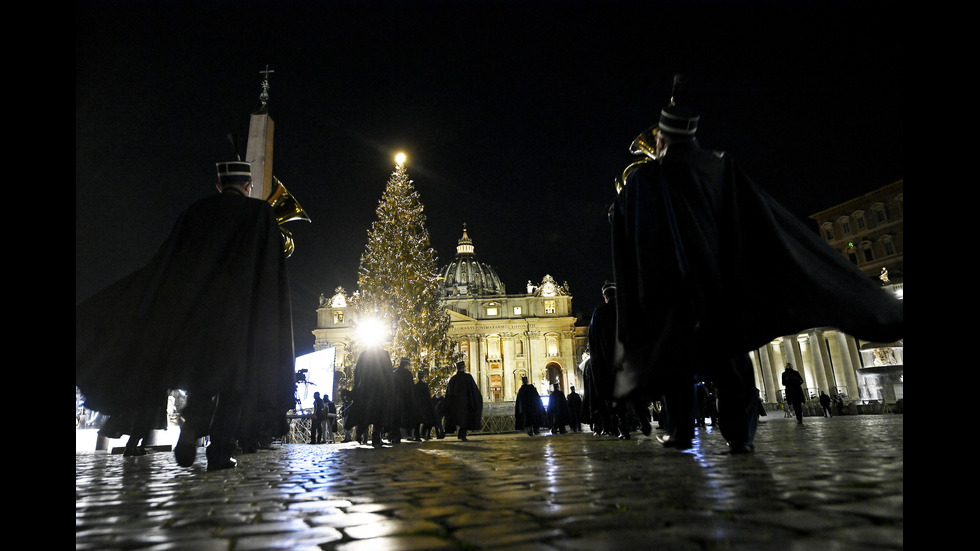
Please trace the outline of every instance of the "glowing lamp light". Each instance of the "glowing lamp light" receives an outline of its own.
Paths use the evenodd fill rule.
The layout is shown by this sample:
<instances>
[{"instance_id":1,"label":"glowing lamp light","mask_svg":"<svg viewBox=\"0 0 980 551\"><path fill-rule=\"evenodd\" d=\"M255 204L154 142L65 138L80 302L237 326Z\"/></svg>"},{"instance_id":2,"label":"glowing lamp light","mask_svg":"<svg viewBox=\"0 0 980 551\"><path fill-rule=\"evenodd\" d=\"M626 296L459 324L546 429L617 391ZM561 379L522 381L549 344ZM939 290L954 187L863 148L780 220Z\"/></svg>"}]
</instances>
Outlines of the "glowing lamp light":
<instances>
[{"instance_id":1,"label":"glowing lamp light","mask_svg":"<svg viewBox=\"0 0 980 551\"><path fill-rule=\"evenodd\" d=\"M405 154L401 152L397 154L396 153L395 159L396 165L399 166L403 166L405 163L407 158Z\"/></svg>"},{"instance_id":2,"label":"glowing lamp light","mask_svg":"<svg viewBox=\"0 0 980 551\"><path fill-rule=\"evenodd\" d=\"M372 319L368 319L359 323L357 329L357 338L359 343L366 348L371 347L378 346L385 342L387 336L387 330L384 324L380 320Z\"/></svg>"}]
</instances>

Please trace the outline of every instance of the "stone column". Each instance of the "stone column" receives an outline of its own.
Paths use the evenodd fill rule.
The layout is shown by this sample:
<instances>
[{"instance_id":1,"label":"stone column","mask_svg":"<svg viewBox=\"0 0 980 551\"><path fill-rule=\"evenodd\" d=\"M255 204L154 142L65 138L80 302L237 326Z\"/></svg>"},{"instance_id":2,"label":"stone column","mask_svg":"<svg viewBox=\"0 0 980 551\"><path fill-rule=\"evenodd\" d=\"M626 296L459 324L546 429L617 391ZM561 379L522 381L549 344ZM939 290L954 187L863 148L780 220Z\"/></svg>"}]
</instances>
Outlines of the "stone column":
<instances>
[{"instance_id":1,"label":"stone column","mask_svg":"<svg viewBox=\"0 0 980 551\"><path fill-rule=\"evenodd\" d=\"M828 376L828 371L829 363L825 347L824 348L822 334L815 329L811 329L807 331L808 345L810 349L811 357L815 379L815 383L818 388L814 391L819 397L819 391L829 389Z\"/></svg>"},{"instance_id":2,"label":"stone column","mask_svg":"<svg viewBox=\"0 0 980 551\"><path fill-rule=\"evenodd\" d=\"M771 344L766 345L754 351L759 367L760 379L762 387L763 400L767 402L774 403L778 401L778 385L769 352Z\"/></svg>"},{"instance_id":3,"label":"stone column","mask_svg":"<svg viewBox=\"0 0 980 551\"><path fill-rule=\"evenodd\" d=\"M856 372L861 366L858 349L854 338L842 332L837 332L837 342L840 352L840 356L842 364L841 373L843 377L849 399L854 400L858 399L860 394Z\"/></svg>"}]
</instances>

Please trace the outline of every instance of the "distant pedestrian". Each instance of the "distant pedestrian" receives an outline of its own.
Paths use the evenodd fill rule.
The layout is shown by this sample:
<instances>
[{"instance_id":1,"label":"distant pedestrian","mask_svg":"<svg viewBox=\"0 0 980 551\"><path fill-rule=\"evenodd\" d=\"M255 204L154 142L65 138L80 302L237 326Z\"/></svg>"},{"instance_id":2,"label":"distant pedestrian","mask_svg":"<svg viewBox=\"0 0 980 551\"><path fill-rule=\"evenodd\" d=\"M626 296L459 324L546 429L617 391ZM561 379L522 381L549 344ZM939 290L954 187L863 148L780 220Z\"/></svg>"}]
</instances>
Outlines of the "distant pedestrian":
<instances>
[{"instance_id":1,"label":"distant pedestrian","mask_svg":"<svg viewBox=\"0 0 980 551\"><path fill-rule=\"evenodd\" d=\"M339 411L339 417L342 425L344 436L342 442L345 443L350 442L354 439L351 431L352 424L350 420L350 414L352 402L351 393L349 389L343 388L345 389L341 389L341 405Z\"/></svg>"},{"instance_id":2,"label":"distant pedestrian","mask_svg":"<svg viewBox=\"0 0 980 551\"><path fill-rule=\"evenodd\" d=\"M525 375L522 379L522 385L518 390L515 402L515 430L523 430L530 436L539 434L540 428L545 422L544 408L536 388L529 383L528 379Z\"/></svg>"},{"instance_id":3,"label":"distant pedestrian","mask_svg":"<svg viewBox=\"0 0 980 551\"><path fill-rule=\"evenodd\" d=\"M324 394L323 399L325 406L325 413L323 417L321 433L327 442L334 442L334 433L336 433L338 428L337 423L337 408L335 403L329 399L329 395Z\"/></svg>"},{"instance_id":4,"label":"distant pedestrian","mask_svg":"<svg viewBox=\"0 0 980 551\"><path fill-rule=\"evenodd\" d=\"M553 434L565 434L569 419L568 410L568 406L566 398L560 387L560 383L553 383L553 390L550 395L547 412L549 424Z\"/></svg>"},{"instance_id":5,"label":"distant pedestrian","mask_svg":"<svg viewBox=\"0 0 980 551\"><path fill-rule=\"evenodd\" d=\"M831 398L827 394L820 390L820 395L819 400L825 417L832 417L831 406Z\"/></svg>"},{"instance_id":6,"label":"distant pedestrian","mask_svg":"<svg viewBox=\"0 0 980 551\"><path fill-rule=\"evenodd\" d=\"M802 406L804 399L803 386L805 382L801 374L793 369L792 363L787 363L781 378L783 386L785 387L785 394L787 402L792 407L797 419L798 424L803 424L803 413Z\"/></svg>"},{"instance_id":7,"label":"distant pedestrian","mask_svg":"<svg viewBox=\"0 0 980 551\"><path fill-rule=\"evenodd\" d=\"M406 431L406 438L413 438L419 424L419 419L414 398L414 385L412 373L409 369L410 363L409 358L401 358L399 365L393 373L392 412L392 425L389 429L389 436L391 443L400 443L402 431Z\"/></svg>"},{"instance_id":8,"label":"distant pedestrian","mask_svg":"<svg viewBox=\"0 0 980 551\"><path fill-rule=\"evenodd\" d=\"M441 426L437 427L437 420L433 397L431 395L428 383L426 380L429 372L427 368L421 368L417 375L418 379L413 388L413 398L418 415L418 420L414 428L412 436L415 441L431 439L432 430L436 427L437 437L441 431Z\"/></svg>"},{"instance_id":9,"label":"distant pedestrian","mask_svg":"<svg viewBox=\"0 0 980 551\"><path fill-rule=\"evenodd\" d=\"M437 394L433 395L432 400L436 415L436 435L437 439L441 439L445 438L445 430L446 407L444 391Z\"/></svg>"},{"instance_id":10,"label":"distant pedestrian","mask_svg":"<svg viewBox=\"0 0 980 551\"><path fill-rule=\"evenodd\" d=\"M570 386L570 393L567 395L566 400L568 405L569 421L569 426L572 432L581 432L581 428L583 404L582 396L575 392L575 386Z\"/></svg>"},{"instance_id":11,"label":"distant pedestrian","mask_svg":"<svg viewBox=\"0 0 980 551\"><path fill-rule=\"evenodd\" d=\"M482 426L482 414L483 404L482 395L472 376L466 372L465 363L461 361L456 364L457 373L451 377L447 385L445 401L446 423L447 432L452 428L458 429L457 436L459 440L466 441L468 430L480 430Z\"/></svg>"},{"instance_id":12,"label":"distant pedestrian","mask_svg":"<svg viewBox=\"0 0 980 551\"><path fill-rule=\"evenodd\" d=\"M311 417L311 431L310 444L318 444L323 443L323 432L326 410L325 404L319 392L314 392L314 398L313 411Z\"/></svg>"},{"instance_id":13,"label":"distant pedestrian","mask_svg":"<svg viewBox=\"0 0 980 551\"><path fill-rule=\"evenodd\" d=\"M845 408L844 398L842 394L838 393L834 400L839 417L844 414L844 406Z\"/></svg>"}]
</instances>

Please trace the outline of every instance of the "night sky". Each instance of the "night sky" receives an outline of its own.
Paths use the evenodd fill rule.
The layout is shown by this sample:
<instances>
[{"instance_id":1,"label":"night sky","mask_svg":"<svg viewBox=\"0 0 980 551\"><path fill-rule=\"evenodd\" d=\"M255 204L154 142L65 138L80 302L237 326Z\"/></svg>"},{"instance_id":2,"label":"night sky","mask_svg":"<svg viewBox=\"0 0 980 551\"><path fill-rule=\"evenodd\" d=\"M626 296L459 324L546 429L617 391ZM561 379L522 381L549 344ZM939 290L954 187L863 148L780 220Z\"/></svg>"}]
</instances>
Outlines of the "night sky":
<instances>
[{"instance_id":1,"label":"night sky","mask_svg":"<svg viewBox=\"0 0 980 551\"><path fill-rule=\"evenodd\" d=\"M269 110L275 124L274 171L314 221L289 223L297 250L288 261L297 354L312 351L317 299L342 285L349 293L356 289L357 265L398 150L408 154L408 171L426 209L427 225L441 267L451 260L465 223L479 259L494 267L511 293L522 293L528 280L539 283L546 273L570 285L576 311L586 323L611 272L607 210L615 195L614 179L633 158L627 148L639 133L656 122L661 107L669 100L673 73L690 75L689 98L703 112L698 134L704 146L729 152L762 187L815 229L809 215L903 178L903 96L904 40L895 24L901 3L857 1L809 2L423 1L285 1L76 1L76 303L146 263L168 234L178 214L193 201L215 192L214 163L233 157L227 133L248 134L249 115L258 108L262 68L272 68Z\"/></svg>"}]
</instances>

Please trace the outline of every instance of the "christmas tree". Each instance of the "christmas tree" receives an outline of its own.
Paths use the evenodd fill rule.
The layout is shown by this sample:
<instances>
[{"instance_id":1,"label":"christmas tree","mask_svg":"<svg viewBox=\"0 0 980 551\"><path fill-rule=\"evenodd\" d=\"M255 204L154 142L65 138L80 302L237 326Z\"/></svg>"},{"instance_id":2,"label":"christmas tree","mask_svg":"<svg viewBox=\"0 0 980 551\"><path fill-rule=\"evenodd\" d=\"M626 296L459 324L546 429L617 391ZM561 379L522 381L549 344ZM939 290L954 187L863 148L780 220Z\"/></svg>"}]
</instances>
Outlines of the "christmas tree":
<instances>
[{"instance_id":1,"label":"christmas tree","mask_svg":"<svg viewBox=\"0 0 980 551\"><path fill-rule=\"evenodd\" d=\"M352 322L355 333L362 333L368 323L380 323L388 334L384 344L396 365L400 357L410 358L413 374L422 366L430 369L430 389L441 388L454 372L455 347L448 335L450 317L440 303L436 254L430 243L423 206L403 161L400 157L376 209L377 219L368 230L368 241L358 269L359 290L352 299L354 316ZM360 349L365 344L361 342L353 344Z\"/></svg>"}]
</instances>

